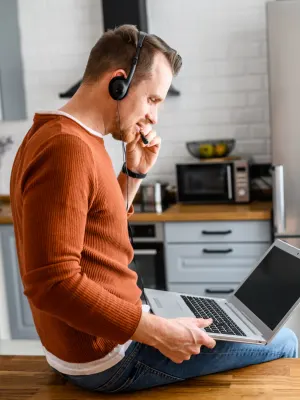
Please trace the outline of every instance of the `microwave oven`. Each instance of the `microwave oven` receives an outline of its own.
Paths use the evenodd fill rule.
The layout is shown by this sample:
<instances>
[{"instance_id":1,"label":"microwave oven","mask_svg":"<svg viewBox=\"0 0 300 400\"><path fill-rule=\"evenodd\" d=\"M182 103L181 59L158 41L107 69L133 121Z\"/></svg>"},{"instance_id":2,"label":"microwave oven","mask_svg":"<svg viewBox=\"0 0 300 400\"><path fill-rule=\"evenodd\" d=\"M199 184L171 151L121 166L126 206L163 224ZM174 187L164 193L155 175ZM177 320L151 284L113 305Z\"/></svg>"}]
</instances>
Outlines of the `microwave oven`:
<instances>
[{"instance_id":1,"label":"microwave oven","mask_svg":"<svg viewBox=\"0 0 300 400\"><path fill-rule=\"evenodd\" d=\"M176 164L177 188L177 199L179 203L202 204L225 203L248 203L250 199L249 168L249 164L247 160L236 159L238 160L207 161L185 164Z\"/></svg>"}]
</instances>

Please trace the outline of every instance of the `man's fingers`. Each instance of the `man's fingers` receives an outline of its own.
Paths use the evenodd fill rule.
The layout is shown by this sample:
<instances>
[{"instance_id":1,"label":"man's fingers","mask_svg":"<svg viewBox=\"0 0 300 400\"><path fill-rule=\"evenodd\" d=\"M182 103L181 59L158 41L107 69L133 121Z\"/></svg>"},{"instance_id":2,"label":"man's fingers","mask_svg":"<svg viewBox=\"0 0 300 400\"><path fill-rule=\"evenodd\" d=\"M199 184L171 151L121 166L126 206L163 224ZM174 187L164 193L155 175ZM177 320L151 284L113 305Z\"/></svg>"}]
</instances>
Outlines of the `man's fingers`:
<instances>
[{"instance_id":1,"label":"man's fingers","mask_svg":"<svg viewBox=\"0 0 300 400\"><path fill-rule=\"evenodd\" d=\"M201 331L198 338L197 337L197 342L198 344L202 344L209 348L214 348L216 344L215 340L213 339L209 336L207 334L205 331ZM209 319L197 319L197 323L196 323L199 328L204 328L210 326L213 321L211 318Z\"/></svg>"},{"instance_id":2,"label":"man's fingers","mask_svg":"<svg viewBox=\"0 0 300 400\"><path fill-rule=\"evenodd\" d=\"M196 325L200 328L204 328L209 326L214 321L210 318L208 319L196 319Z\"/></svg>"},{"instance_id":3,"label":"man's fingers","mask_svg":"<svg viewBox=\"0 0 300 400\"><path fill-rule=\"evenodd\" d=\"M205 333L203 333L200 338L199 337L198 343L204 345L209 348L214 348L216 344L215 340L213 339Z\"/></svg>"},{"instance_id":4,"label":"man's fingers","mask_svg":"<svg viewBox=\"0 0 300 400\"><path fill-rule=\"evenodd\" d=\"M155 137L149 142L148 147L151 147L156 145L160 145L161 143L161 137L157 136Z\"/></svg>"},{"instance_id":5,"label":"man's fingers","mask_svg":"<svg viewBox=\"0 0 300 400\"><path fill-rule=\"evenodd\" d=\"M192 352L193 356L194 355L200 354L201 350L201 345L199 346L194 348L194 350Z\"/></svg>"}]
</instances>

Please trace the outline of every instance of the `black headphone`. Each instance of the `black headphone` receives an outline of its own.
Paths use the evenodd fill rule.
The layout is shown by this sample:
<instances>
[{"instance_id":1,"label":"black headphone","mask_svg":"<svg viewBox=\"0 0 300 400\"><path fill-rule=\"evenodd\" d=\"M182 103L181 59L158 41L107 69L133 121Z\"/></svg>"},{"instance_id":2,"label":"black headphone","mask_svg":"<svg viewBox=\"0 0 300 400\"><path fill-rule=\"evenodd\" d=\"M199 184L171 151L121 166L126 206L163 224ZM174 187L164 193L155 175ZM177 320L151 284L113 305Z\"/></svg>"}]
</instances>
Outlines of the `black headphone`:
<instances>
[{"instance_id":1,"label":"black headphone","mask_svg":"<svg viewBox=\"0 0 300 400\"><path fill-rule=\"evenodd\" d=\"M144 39L147 35L145 32L139 31L138 42L135 56L133 59L131 69L127 78L123 76L119 76L115 77L110 81L109 86L109 92L111 96L114 100L122 100L126 96L136 68L140 53L143 43Z\"/></svg>"}]
</instances>

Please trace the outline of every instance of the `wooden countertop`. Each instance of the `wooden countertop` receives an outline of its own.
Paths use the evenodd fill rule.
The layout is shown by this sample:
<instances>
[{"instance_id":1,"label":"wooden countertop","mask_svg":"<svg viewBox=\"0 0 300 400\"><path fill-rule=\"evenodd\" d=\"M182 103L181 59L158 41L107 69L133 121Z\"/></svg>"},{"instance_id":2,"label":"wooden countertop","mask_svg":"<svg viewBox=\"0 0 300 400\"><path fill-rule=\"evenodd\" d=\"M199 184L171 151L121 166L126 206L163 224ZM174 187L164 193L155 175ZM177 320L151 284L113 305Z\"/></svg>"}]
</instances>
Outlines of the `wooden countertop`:
<instances>
[{"instance_id":1,"label":"wooden countertop","mask_svg":"<svg viewBox=\"0 0 300 400\"><path fill-rule=\"evenodd\" d=\"M81 400L132 400L136 399L187 400L246 399L270 400L289 399L300 399L300 359L282 359L262 364L187 380L187 381L149 390L125 394L107 394L93 393L75 387L53 372L47 364L44 357L0 356L0 397L6 400L68 400L72 399Z\"/></svg>"},{"instance_id":2,"label":"wooden countertop","mask_svg":"<svg viewBox=\"0 0 300 400\"><path fill-rule=\"evenodd\" d=\"M11 224L13 223L12 218L10 203L10 197L7 195L0 195L0 224Z\"/></svg>"},{"instance_id":3,"label":"wooden countertop","mask_svg":"<svg viewBox=\"0 0 300 400\"><path fill-rule=\"evenodd\" d=\"M272 202L253 202L253 203L242 205L231 205L227 204L213 205L185 205L177 204L173 205L162 213L134 213L130 219L130 222L141 222L192 221L207 221L246 220L271 220ZM0 224L12 224L12 219L9 196L0 196Z\"/></svg>"},{"instance_id":4,"label":"wooden countertop","mask_svg":"<svg viewBox=\"0 0 300 400\"><path fill-rule=\"evenodd\" d=\"M214 205L187 205L177 204L173 205L165 211L159 214L157 213L134 213L130 219L130 222L152 221L156 222L163 221L161 222L170 221L207 221L246 220L271 220L272 202L253 202L253 203L241 205L226 204Z\"/></svg>"}]
</instances>

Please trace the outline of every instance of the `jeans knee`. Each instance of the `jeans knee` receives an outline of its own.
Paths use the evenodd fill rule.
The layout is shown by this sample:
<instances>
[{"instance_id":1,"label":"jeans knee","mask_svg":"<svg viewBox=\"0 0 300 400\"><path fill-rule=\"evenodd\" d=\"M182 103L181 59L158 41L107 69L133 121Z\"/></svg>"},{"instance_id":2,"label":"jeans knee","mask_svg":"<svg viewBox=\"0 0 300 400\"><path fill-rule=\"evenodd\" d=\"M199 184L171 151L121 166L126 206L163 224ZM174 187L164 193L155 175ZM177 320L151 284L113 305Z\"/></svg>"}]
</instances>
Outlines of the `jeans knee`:
<instances>
[{"instance_id":1,"label":"jeans knee","mask_svg":"<svg viewBox=\"0 0 300 400\"><path fill-rule=\"evenodd\" d=\"M296 335L291 329L287 328L283 328L282 331L282 358L297 358L298 356L298 339Z\"/></svg>"}]
</instances>

